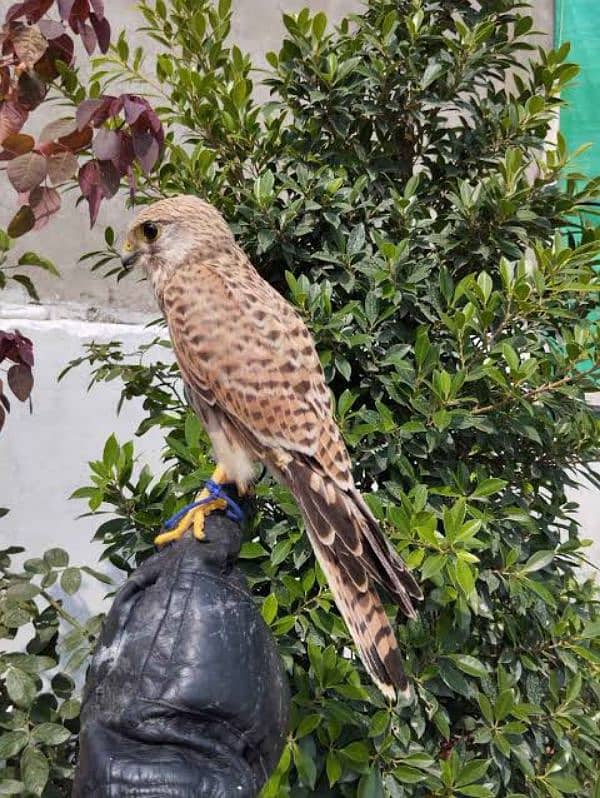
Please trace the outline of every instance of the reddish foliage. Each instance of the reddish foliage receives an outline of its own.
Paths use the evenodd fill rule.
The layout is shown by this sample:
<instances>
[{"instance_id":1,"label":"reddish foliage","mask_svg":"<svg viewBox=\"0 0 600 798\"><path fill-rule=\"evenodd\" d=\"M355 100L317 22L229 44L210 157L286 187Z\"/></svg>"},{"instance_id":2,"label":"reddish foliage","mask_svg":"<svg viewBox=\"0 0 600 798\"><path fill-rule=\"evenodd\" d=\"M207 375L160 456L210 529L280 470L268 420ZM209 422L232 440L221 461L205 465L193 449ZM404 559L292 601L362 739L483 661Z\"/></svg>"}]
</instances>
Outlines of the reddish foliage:
<instances>
[{"instance_id":1,"label":"reddish foliage","mask_svg":"<svg viewBox=\"0 0 600 798\"><path fill-rule=\"evenodd\" d=\"M118 190L121 179L125 178L133 193L135 182L133 166L136 161L148 173L157 161L164 143L164 132L158 116L145 99L133 94L109 95L83 101L76 110L75 118L58 119L47 125L36 139L22 131L30 113L45 100L49 83L60 75L60 64L73 65L74 42L70 32L80 37L89 55L97 48L106 53L110 42L110 24L105 17L103 0L23 0L12 5L6 12L0 35L0 161L7 161L6 174L17 194L19 209L9 224L7 233L14 238L45 225L61 206L60 195L55 187L77 175L82 194L88 203L91 223L95 222L102 200L113 196ZM27 401L33 387L33 343L18 332L0 332L0 361L12 361L7 373L7 385L18 400ZM9 399L0 379L0 430L10 409ZM54 5L61 20L43 18ZM81 165L78 157L90 151L95 156ZM110 120L116 129L102 127Z\"/></svg>"},{"instance_id":2,"label":"reddish foliage","mask_svg":"<svg viewBox=\"0 0 600 798\"><path fill-rule=\"evenodd\" d=\"M76 156L68 150L55 153L49 156L48 161L48 177L53 185L59 184L71 178L77 173L78 163Z\"/></svg>"},{"instance_id":3,"label":"reddish foliage","mask_svg":"<svg viewBox=\"0 0 600 798\"><path fill-rule=\"evenodd\" d=\"M2 160L8 160L16 156L21 155L30 151L34 148L35 144L34 138L26 134L15 133L17 134L11 134L3 141L4 152L0 158Z\"/></svg>"},{"instance_id":4,"label":"reddish foliage","mask_svg":"<svg viewBox=\"0 0 600 798\"><path fill-rule=\"evenodd\" d=\"M22 107L15 101L9 99L1 102L0 109L0 143L2 143L7 136L20 131L28 117L28 113L26 109Z\"/></svg>"},{"instance_id":5,"label":"reddish foliage","mask_svg":"<svg viewBox=\"0 0 600 798\"><path fill-rule=\"evenodd\" d=\"M145 99L133 94L124 94L117 97L108 95L82 102L78 108L76 118L79 129L84 131L88 125L99 128L93 143L94 160L89 161L80 168L78 177L82 193L88 202L91 224L95 222L102 199L111 197L116 193L121 178L126 177L131 186L133 162L137 161L146 172L150 171L158 159L164 142L164 131L157 115ZM100 127L108 120L115 119L122 113L131 133L121 129L109 129Z\"/></svg>"},{"instance_id":6,"label":"reddish foliage","mask_svg":"<svg viewBox=\"0 0 600 798\"><path fill-rule=\"evenodd\" d=\"M118 157L120 146L120 138L118 132L114 130L105 129L101 129L95 137L92 150L95 156L100 160L107 160L112 161Z\"/></svg>"},{"instance_id":7,"label":"reddish foliage","mask_svg":"<svg viewBox=\"0 0 600 798\"><path fill-rule=\"evenodd\" d=\"M32 190L29 197L30 205L32 211L35 219L34 229L39 229L44 226L49 220L61 207L61 199L56 189L44 186L38 186Z\"/></svg>"},{"instance_id":8,"label":"reddish foliage","mask_svg":"<svg viewBox=\"0 0 600 798\"><path fill-rule=\"evenodd\" d=\"M14 19L25 16L27 20L30 24L38 21L49 9L53 5L53 0L25 0L25 2L18 3L12 6L7 12L6 17L7 21L11 21Z\"/></svg>"},{"instance_id":9,"label":"reddish foliage","mask_svg":"<svg viewBox=\"0 0 600 798\"><path fill-rule=\"evenodd\" d=\"M3 360L7 359L17 364L22 363L31 367L34 363L33 348L31 340L17 331L11 332L0 331L0 364Z\"/></svg>"},{"instance_id":10,"label":"reddish foliage","mask_svg":"<svg viewBox=\"0 0 600 798\"><path fill-rule=\"evenodd\" d=\"M47 171L46 158L41 154L34 152L28 152L12 159L8 165L7 170L7 175L14 188L19 192L27 192L39 185L45 178Z\"/></svg>"},{"instance_id":11,"label":"reddish foliage","mask_svg":"<svg viewBox=\"0 0 600 798\"><path fill-rule=\"evenodd\" d=\"M91 224L93 225L97 217L98 212L103 196L103 191L101 187L99 162L96 160L90 160L79 169L78 179L82 195L86 198L89 208Z\"/></svg>"},{"instance_id":12,"label":"reddish foliage","mask_svg":"<svg viewBox=\"0 0 600 798\"><path fill-rule=\"evenodd\" d=\"M15 397L21 401L26 401L30 396L33 386L33 380L32 367L34 362L33 353L33 346L31 340L17 331L7 332L0 330L0 364L6 359L14 364L8 369L7 378L8 384ZM5 393L2 381L0 379L0 430L3 425L7 414L10 410L10 401Z\"/></svg>"},{"instance_id":13,"label":"reddish foliage","mask_svg":"<svg viewBox=\"0 0 600 798\"><path fill-rule=\"evenodd\" d=\"M7 375L8 384L15 396L21 401L25 401L30 395L33 385L33 376L31 367L25 364L16 364L9 368Z\"/></svg>"},{"instance_id":14,"label":"reddish foliage","mask_svg":"<svg viewBox=\"0 0 600 798\"><path fill-rule=\"evenodd\" d=\"M108 49L110 41L110 26L108 21L105 17L99 18L93 11L90 15L90 21L99 47L102 52L106 52Z\"/></svg>"},{"instance_id":15,"label":"reddish foliage","mask_svg":"<svg viewBox=\"0 0 600 798\"><path fill-rule=\"evenodd\" d=\"M32 210L29 205L22 205L19 209L9 224L7 230L8 235L13 238L17 238L32 229L35 224L35 217Z\"/></svg>"},{"instance_id":16,"label":"reddish foliage","mask_svg":"<svg viewBox=\"0 0 600 798\"><path fill-rule=\"evenodd\" d=\"M9 161L7 172L10 182L19 194L20 209L9 225L10 235L18 236L47 222L60 208L60 198L54 187L77 174L83 196L88 202L91 224L95 222L101 202L115 194L122 179L126 179L132 191L135 184L133 166L136 161L147 174L158 160L164 141L164 133L157 115L145 99L136 95L107 96L85 100L77 107L75 119L59 119L47 125L36 140L21 131L29 115L46 97L49 82L59 77L59 61L71 66L73 61L74 43L71 32L80 37L89 55L97 48L106 53L110 42L110 25L105 16L103 0L23 0L8 8L0 35L0 48L3 58L0 75L0 161ZM94 158L80 165L78 155L89 153L90 144ZM61 21L43 17L54 6ZM118 129L109 129L102 127L111 119Z\"/></svg>"}]
</instances>

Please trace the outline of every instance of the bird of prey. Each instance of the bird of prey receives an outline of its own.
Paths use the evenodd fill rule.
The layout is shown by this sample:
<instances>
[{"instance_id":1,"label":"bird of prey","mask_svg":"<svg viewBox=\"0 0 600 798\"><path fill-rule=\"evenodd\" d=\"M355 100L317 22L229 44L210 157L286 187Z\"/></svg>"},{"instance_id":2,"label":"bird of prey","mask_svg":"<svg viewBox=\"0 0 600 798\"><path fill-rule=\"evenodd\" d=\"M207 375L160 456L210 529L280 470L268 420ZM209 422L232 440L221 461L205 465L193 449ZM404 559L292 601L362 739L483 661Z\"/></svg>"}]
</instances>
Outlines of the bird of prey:
<instances>
[{"instance_id":1,"label":"bird of prey","mask_svg":"<svg viewBox=\"0 0 600 798\"><path fill-rule=\"evenodd\" d=\"M164 199L142 209L127 231L122 260L127 269L138 263L148 276L167 324L188 395L211 440L218 467L211 478L220 484L235 483L241 496L251 482L260 462L294 495L303 516L308 537L368 673L386 697L393 701L397 691L407 694L409 690L396 639L376 587L384 588L407 617L415 618L412 599L422 599L421 590L397 553L390 547L354 483L349 455L333 417L331 398L311 335L298 313L256 270L236 242L230 229L217 209L196 197L184 195ZM200 539L203 535L203 518L220 500L191 509L174 530L156 537L159 545L178 538L189 529Z\"/></svg>"}]
</instances>

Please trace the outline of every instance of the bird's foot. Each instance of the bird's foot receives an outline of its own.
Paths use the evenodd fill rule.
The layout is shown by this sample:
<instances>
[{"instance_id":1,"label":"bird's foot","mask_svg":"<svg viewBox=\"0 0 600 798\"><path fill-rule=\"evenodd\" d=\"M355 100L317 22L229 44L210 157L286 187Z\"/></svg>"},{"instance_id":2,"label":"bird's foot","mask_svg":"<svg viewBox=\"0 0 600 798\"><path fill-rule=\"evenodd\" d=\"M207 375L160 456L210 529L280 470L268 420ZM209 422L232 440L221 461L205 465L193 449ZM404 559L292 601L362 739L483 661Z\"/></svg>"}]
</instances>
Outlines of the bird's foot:
<instances>
[{"instance_id":1,"label":"bird's foot","mask_svg":"<svg viewBox=\"0 0 600 798\"><path fill-rule=\"evenodd\" d=\"M201 540L205 538L204 530L206 517L212 512L216 510L224 510L227 506L227 502L221 498L214 498L210 499L210 494L207 490L203 490L196 499L201 503L191 507L177 522L175 528L163 532L154 539L154 544L158 547L179 539L190 529L193 535L197 540Z\"/></svg>"},{"instance_id":2,"label":"bird's foot","mask_svg":"<svg viewBox=\"0 0 600 798\"><path fill-rule=\"evenodd\" d=\"M155 545L161 546L181 538L189 529L197 540L201 540L205 538L204 529L206 517L215 510L225 510L228 517L238 523L243 522L243 514L240 508L223 490L223 485L229 484L225 470L218 464L212 476L206 483L206 487L196 496L195 501L183 508L164 524L165 530L154 539Z\"/></svg>"}]
</instances>

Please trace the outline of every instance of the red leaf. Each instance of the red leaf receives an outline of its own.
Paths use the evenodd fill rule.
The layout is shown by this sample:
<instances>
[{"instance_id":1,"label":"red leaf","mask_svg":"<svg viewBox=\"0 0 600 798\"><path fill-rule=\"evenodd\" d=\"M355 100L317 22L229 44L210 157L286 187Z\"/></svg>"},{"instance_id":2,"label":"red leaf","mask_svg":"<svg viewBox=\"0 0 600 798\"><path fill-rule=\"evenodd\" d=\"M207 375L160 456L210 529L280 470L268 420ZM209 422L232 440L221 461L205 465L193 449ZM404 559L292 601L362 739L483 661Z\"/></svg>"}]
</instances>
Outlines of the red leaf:
<instances>
[{"instance_id":1,"label":"red leaf","mask_svg":"<svg viewBox=\"0 0 600 798\"><path fill-rule=\"evenodd\" d=\"M90 218L90 223L92 227L96 220L101 202L103 198L103 190L100 184L101 180L99 164L95 159L87 162L84 166L80 168L78 178L81 191L88 203Z\"/></svg>"},{"instance_id":2,"label":"red leaf","mask_svg":"<svg viewBox=\"0 0 600 798\"><path fill-rule=\"evenodd\" d=\"M102 190L103 196L108 199L115 195L119 189L120 181L119 173L111 160L104 160L99 163L100 177L100 183Z\"/></svg>"},{"instance_id":3,"label":"red leaf","mask_svg":"<svg viewBox=\"0 0 600 798\"><path fill-rule=\"evenodd\" d=\"M18 330L13 334L14 336L15 342L18 354L22 362L32 367L34 365L33 344L31 340L25 336L23 336Z\"/></svg>"},{"instance_id":4,"label":"red leaf","mask_svg":"<svg viewBox=\"0 0 600 798\"><path fill-rule=\"evenodd\" d=\"M39 142L41 143L58 141L60 139L73 133L76 129L75 119L69 118L60 118L49 123L44 127L39 135Z\"/></svg>"},{"instance_id":5,"label":"red leaf","mask_svg":"<svg viewBox=\"0 0 600 798\"><path fill-rule=\"evenodd\" d=\"M79 104L76 111L76 120L78 129L81 129L89 124L93 124L95 120L96 115L102 115L106 106L108 105L106 96L102 98L94 99L86 99Z\"/></svg>"},{"instance_id":6,"label":"red leaf","mask_svg":"<svg viewBox=\"0 0 600 798\"><path fill-rule=\"evenodd\" d=\"M158 142L161 147L164 140L164 132L161 121L158 116L154 110L150 108L146 113L146 118L152 131L154 132Z\"/></svg>"},{"instance_id":7,"label":"red leaf","mask_svg":"<svg viewBox=\"0 0 600 798\"><path fill-rule=\"evenodd\" d=\"M17 19L24 14L24 8L26 4L24 3L18 3L13 5L8 9L6 13L5 18L6 23L9 23L14 20Z\"/></svg>"},{"instance_id":8,"label":"red leaf","mask_svg":"<svg viewBox=\"0 0 600 798\"><path fill-rule=\"evenodd\" d=\"M138 118L150 108L149 104L145 99L136 95L126 94L122 95L124 106L124 112L125 118L129 125L134 125Z\"/></svg>"},{"instance_id":9,"label":"red leaf","mask_svg":"<svg viewBox=\"0 0 600 798\"><path fill-rule=\"evenodd\" d=\"M104 18L104 5L103 0L90 0L92 8L93 8L96 16L100 20Z\"/></svg>"},{"instance_id":10,"label":"red leaf","mask_svg":"<svg viewBox=\"0 0 600 798\"><path fill-rule=\"evenodd\" d=\"M18 104L12 101L6 101L1 103L0 108L0 144L9 135L20 131L28 117L28 112Z\"/></svg>"},{"instance_id":11,"label":"red leaf","mask_svg":"<svg viewBox=\"0 0 600 798\"><path fill-rule=\"evenodd\" d=\"M115 165L120 176L124 176L128 171L130 169L135 157L132 140L131 136L123 131L118 131L120 143L118 159L115 163Z\"/></svg>"},{"instance_id":12,"label":"red leaf","mask_svg":"<svg viewBox=\"0 0 600 798\"><path fill-rule=\"evenodd\" d=\"M40 143L44 145L51 142L55 142L60 145L60 149L53 147L43 147L47 153L59 151L66 148L74 152L81 150L88 146L92 138L92 130L89 126L78 131L75 120L71 119L59 119L48 124L42 131L39 138Z\"/></svg>"},{"instance_id":13,"label":"red leaf","mask_svg":"<svg viewBox=\"0 0 600 798\"><path fill-rule=\"evenodd\" d=\"M141 132L133 130L133 145L135 156L145 172L149 173L159 157L159 145L155 138L153 133L145 131Z\"/></svg>"},{"instance_id":14,"label":"red leaf","mask_svg":"<svg viewBox=\"0 0 600 798\"><path fill-rule=\"evenodd\" d=\"M109 113L110 117L118 116L123 107L123 97L119 96L112 99L110 106Z\"/></svg>"},{"instance_id":15,"label":"red leaf","mask_svg":"<svg viewBox=\"0 0 600 798\"><path fill-rule=\"evenodd\" d=\"M26 153L32 150L35 144L35 141L32 136L20 133L16 133L6 137L3 143L4 152L6 153L6 157L3 153L0 159L7 160L12 157Z\"/></svg>"},{"instance_id":16,"label":"red leaf","mask_svg":"<svg viewBox=\"0 0 600 798\"><path fill-rule=\"evenodd\" d=\"M78 22L78 31L88 55L91 55L94 51L96 47L97 41L96 35L93 27L83 22Z\"/></svg>"},{"instance_id":17,"label":"red leaf","mask_svg":"<svg viewBox=\"0 0 600 798\"><path fill-rule=\"evenodd\" d=\"M44 19L39 20L39 28L44 37L48 40L52 40L58 38L66 33L64 25L60 22L54 20Z\"/></svg>"},{"instance_id":18,"label":"red leaf","mask_svg":"<svg viewBox=\"0 0 600 798\"><path fill-rule=\"evenodd\" d=\"M28 23L36 23L49 9L52 5L54 0L24 0L26 1L13 6L9 9L6 15L6 21L9 22L22 16L26 16Z\"/></svg>"},{"instance_id":19,"label":"red leaf","mask_svg":"<svg viewBox=\"0 0 600 798\"><path fill-rule=\"evenodd\" d=\"M48 158L48 175L51 182L55 185L71 178L76 174L78 166L78 158L71 152L66 150L64 151L55 153Z\"/></svg>"},{"instance_id":20,"label":"red leaf","mask_svg":"<svg viewBox=\"0 0 600 798\"><path fill-rule=\"evenodd\" d=\"M68 17L68 21L74 32L81 33L81 24L86 20L89 15L89 7L88 0L75 0L71 4L71 8Z\"/></svg>"},{"instance_id":21,"label":"red leaf","mask_svg":"<svg viewBox=\"0 0 600 798\"><path fill-rule=\"evenodd\" d=\"M35 223L35 218L32 209L28 206L24 204L17 212L10 222L7 228L7 234L12 238L17 238L24 234L33 228Z\"/></svg>"},{"instance_id":22,"label":"red leaf","mask_svg":"<svg viewBox=\"0 0 600 798\"><path fill-rule=\"evenodd\" d=\"M16 54L20 62L24 64L29 69L40 59L47 49L48 43L36 25L27 26L21 23L13 23L18 28L12 32L12 43Z\"/></svg>"},{"instance_id":23,"label":"red leaf","mask_svg":"<svg viewBox=\"0 0 600 798\"><path fill-rule=\"evenodd\" d=\"M56 48L57 52L57 57L68 65L69 65L73 62L74 52L74 43L70 36L66 32L63 35L53 40L52 41L52 46Z\"/></svg>"},{"instance_id":24,"label":"red leaf","mask_svg":"<svg viewBox=\"0 0 600 798\"><path fill-rule=\"evenodd\" d=\"M72 133L59 139L59 144L73 152L77 152L87 148L91 141L93 135L92 128L88 126L81 130L76 130Z\"/></svg>"},{"instance_id":25,"label":"red leaf","mask_svg":"<svg viewBox=\"0 0 600 798\"><path fill-rule=\"evenodd\" d=\"M0 330L0 364L5 358L9 357L9 352L17 351L14 340L14 333L10 333L2 330ZM11 358L17 362L18 359Z\"/></svg>"},{"instance_id":26,"label":"red leaf","mask_svg":"<svg viewBox=\"0 0 600 798\"><path fill-rule=\"evenodd\" d=\"M146 99L136 95L126 94L122 95L124 104L124 113L126 120L130 125L132 129L134 148L136 156L147 173L158 159L164 140L164 131L160 120Z\"/></svg>"},{"instance_id":27,"label":"red leaf","mask_svg":"<svg viewBox=\"0 0 600 798\"><path fill-rule=\"evenodd\" d=\"M23 335L18 331L12 332L8 332L0 330L0 362L7 358L16 363L23 362L33 367L34 360L33 355L33 345L31 340Z\"/></svg>"},{"instance_id":28,"label":"red leaf","mask_svg":"<svg viewBox=\"0 0 600 798\"><path fill-rule=\"evenodd\" d=\"M42 186L39 186L30 193L30 206L33 212L35 219L35 229L37 230L46 225L49 220L61 207L61 201L60 196L56 189Z\"/></svg>"},{"instance_id":29,"label":"red leaf","mask_svg":"<svg viewBox=\"0 0 600 798\"><path fill-rule=\"evenodd\" d=\"M47 169L47 165L46 158L38 153L32 152L28 152L18 156L8 163L7 170L6 169L9 180L15 189L20 192L25 192L30 190L42 182L46 175Z\"/></svg>"},{"instance_id":30,"label":"red leaf","mask_svg":"<svg viewBox=\"0 0 600 798\"><path fill-rule=\"evenodd\" d=\"M69 19L75 0L58 0L59 13L62 20L66 21Z\"/></svg>"},{"instance_id":31,"label":"red leaf","mask_svg":"<svg viewBox=\"0 0 600 798\"><path fill-rule=\"evenodd\" d=\"M99 47L102 53L107 53L110 43L111 29L108 20L104 17L100 18L93 11L90 15L90 20L97 38Z\"/></svg>"},{"instance_id":32,"label":"red leaf","mask_svg":"<svg viewBox=\"0 0 600 798\"><path fill-rule=\"evenodd\" d=\"M21 401L25 401L29 398L34 382L32 372L30 366L23 364L16 364L9 369L7 375L7 381L14 395Z\"/></svg>"},{"instance_id":33,"label":"red leaf","mask_svg":"<svg viewBox=\"0 0 600 798\"><path fill-rule=\"evenodd\" d=\"M83 197L87 197L93 186L99 184L99 166L97 160L90 160L79 169L78 180Z\"/></svg>"},{"instance_id":34,"label":"red leaf","mask_svg":"<svg viewBox=\"0 0 600 798\"><path fill-rule=\"evenodd\" d=\"M8 93L11 83L11 75L8 66L0 67L0 95L4 96Z\"/></svg>"},{"instance_id":35,"label":"red leaf","mask_svg":"<svg viewBox=\"0 0 600 798\"><path fill-rule=\"evenodd\" d=\"M12 334L4 331L0 330L0 364L8 355L8 351L13 347L12 340Z\"/></svg>"},{"instance_id":36,"label":"red leaf","mask_svg":"<svg viewBox=\"0 0 600 798\"><path fill-rule=\"evenodd\" d=\"M68 65L72 64L74 52L74 45L72 39L65 33L54 39L50 40L49 45L45 53L35 64L35 69L36 73L45 80L50 81L57 77L59 73L56 62L61 61Z\"/></svg>"},{"instance_id":37,"label":"red leaf","mask_svg":"<svg viewBox=\"0 0 600 798\"><path fill-rule=\"evenodd\" d=\"M100 98L83 100L79 105L76 112L77 125L80 130L89 124L99 127L109 118L117 114L118 110L113 112L112 107L113 101L118 98L109 95L105 95Z\"/></svg>"},{"instance_id":38,"label":"red leaf","mask_svg":"<svg viewBox=\"0 0 600 798\"><path fill-rule=\"evenodd\" d=\"M93 226L96 222L100 206L104 196L102 187L99 185L92 188L87 198L89 208L90 220L90 226Z\"/></svg>"},{"instance_id":39,"label":"red leaf","mask_svg":"<svg viewBox=\"0 0 600 798\"><path fill-rule=\"evenodd\" d=\"M117 131L105 129L101 129L97 134L94 140L92 148L95 155L99 160L105 160L116 161L119 155L121 140Z\"/></svg>"},{"instance_id":40,"label":"red leaf","mask_svg":"<svg viewBox=\"0 0 600 798\"><path fill-rule=\"evenodd\" d=\"M34 74L28 72L24 72L20 74L17 85L17 92L18 100L23 107L30 111L37 107L42 101L46 95L48 90L46 85Z\"/></svg>"}]
</instances>

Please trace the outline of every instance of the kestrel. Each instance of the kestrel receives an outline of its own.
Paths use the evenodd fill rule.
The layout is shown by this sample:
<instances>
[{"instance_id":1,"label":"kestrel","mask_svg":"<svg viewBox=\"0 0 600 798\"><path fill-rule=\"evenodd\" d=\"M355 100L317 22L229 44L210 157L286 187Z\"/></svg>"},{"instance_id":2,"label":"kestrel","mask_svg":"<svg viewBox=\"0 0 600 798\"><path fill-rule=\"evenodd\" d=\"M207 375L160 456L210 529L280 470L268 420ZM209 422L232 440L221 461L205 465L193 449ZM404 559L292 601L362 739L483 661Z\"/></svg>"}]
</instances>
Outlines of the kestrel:
<instances>
[{"instance_id":1,"label":"kestrel","mask_svg":"<svg viewBox=\"0 0 600 798\"><path fill-rule=\"evenodd\" d=\"M391 548L354 483L349 455L333 417L331 397L311 335L298 313L256 270L236 242L230 229L216 208L193 196L180 196L162 200L143 209L128 229L122 262L128 268L138 263L146 272L167 322L174 349L192 406L207 430L218 464L212 479L220 484L235 483L242 494L252 481L258 463L264 464L275 478L290 489L301 510L310 542L368 673L385 696L393 700L398 690L406 694L408 687L397 642L376 587L383 587L409 619L416 616L411 599L422 599L420 588L398 555ZM157 536L156 543L161 544L179 537L190 528L201 539L204 515L215 503L191 509L175 531Z\"/></svg>"}]
</instances>

